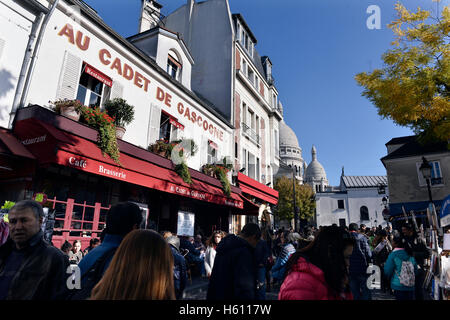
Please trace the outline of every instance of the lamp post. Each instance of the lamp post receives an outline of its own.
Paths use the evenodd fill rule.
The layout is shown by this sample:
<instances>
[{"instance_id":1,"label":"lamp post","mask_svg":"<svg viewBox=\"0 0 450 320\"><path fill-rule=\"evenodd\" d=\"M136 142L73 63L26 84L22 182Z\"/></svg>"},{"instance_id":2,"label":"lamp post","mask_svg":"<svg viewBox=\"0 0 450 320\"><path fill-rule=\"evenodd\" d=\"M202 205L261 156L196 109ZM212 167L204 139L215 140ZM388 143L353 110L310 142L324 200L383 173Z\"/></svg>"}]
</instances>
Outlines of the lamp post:
<instances>
[{"instance_id":1,"label":"lamp post","mask_svg":"<svg viewBox=\"0 0 450 320\"><path fill-rule=\"evenodd\" d=\"M297 222L298 220L298 215L297 211L296 202L295 181L295 168L296 167L292 166L293 178L293 197L294 215L294 231L297 232L298 230Z\"/></svg>"},{"instance_id":2,"label":"lamp post","mask_svg":"<svg viewBox=\"0 0 450 320\"><path fill-rule=\"evenodd\" d=\"M428 193L430 202L433 203L431 189L431 182L430 184L431 176L431 172L432 168L431 166L425 157L422 157L423 162L422 163L419 169L426 181L427 185Z\"/></svg>"}]
</instances>

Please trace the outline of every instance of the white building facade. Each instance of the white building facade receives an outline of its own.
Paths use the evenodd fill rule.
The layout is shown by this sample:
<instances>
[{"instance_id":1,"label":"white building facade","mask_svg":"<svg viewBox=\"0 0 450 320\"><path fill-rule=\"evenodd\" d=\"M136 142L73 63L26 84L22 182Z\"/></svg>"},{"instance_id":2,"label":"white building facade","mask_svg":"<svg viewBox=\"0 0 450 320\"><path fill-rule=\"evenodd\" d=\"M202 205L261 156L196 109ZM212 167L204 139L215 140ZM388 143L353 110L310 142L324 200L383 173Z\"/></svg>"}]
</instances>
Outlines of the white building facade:
<instances>
[{"instance_id":1,"label":"white building facade","mask_svg":"<svg viewBox=\"0 0 450 320\"><path fill-rule=\"evenodd\" d=\"M386 226L382 213L384 206L382 202L383 197L388 197L387 179L386 176L349 176L341 175L341 183L339 187L332 187L323 192L316 192L316 220L318 226L325 226L335 224L342 226L347 226L351 223L364 224L368 227L376 227L379 225Z\"/></svg>"}]
</instances>

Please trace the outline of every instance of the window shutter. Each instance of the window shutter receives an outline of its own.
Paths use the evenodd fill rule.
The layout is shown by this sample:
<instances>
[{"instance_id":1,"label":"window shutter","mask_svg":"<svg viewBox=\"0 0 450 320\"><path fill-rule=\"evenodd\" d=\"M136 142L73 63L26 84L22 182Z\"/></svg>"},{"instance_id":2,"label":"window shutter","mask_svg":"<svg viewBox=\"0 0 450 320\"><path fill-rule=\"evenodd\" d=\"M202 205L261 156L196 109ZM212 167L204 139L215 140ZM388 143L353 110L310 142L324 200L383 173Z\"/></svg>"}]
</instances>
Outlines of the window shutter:
<instances>
[{"instance_id":1,"label":"window shutter","mask_svg":"<svg viewBox=\"0 0 450 320\"><path fill-rule=\"evenodd\" d=\"M66 51L60 76L56 99L67 99L71 100L76 98L80 76L82 63L81 59L67 51Z\"/></svg>"},{"instance_id":2,"label":"window shutter","mask_svg":"<svg viewBox=\"0 0 450 320\"><path fill-rule=\"evenodd\" d=\"M157 140L159 139L159 134L161 118L161 109L158 105L152 104L150 106L149 126L148 131L148 135L147 139L148 145L152 144Z\"/></svg>"},{"instance_id":3,"label":"window shutter","mask_svg":"<svg viewBox=\"0 0 450 320\"><path fill-rule=\"evenodd\" d=\"M111 90L111 94L110 98L111 100L115 98L122 98L123 96L123 88L124 88L122 84L121 84L117 81L113 81L113 84Z\"/></svg>"},{"instance_id":4,"label":"window shutter","mask_svg":"<svg viewBox=\"0 0 450 320\"><path fill-rule=\"evenodd\" d=\"M0 40L0 60L2 56L2 55L5 45L5 40L1 39Z\"/></svg>"}]
</instances>

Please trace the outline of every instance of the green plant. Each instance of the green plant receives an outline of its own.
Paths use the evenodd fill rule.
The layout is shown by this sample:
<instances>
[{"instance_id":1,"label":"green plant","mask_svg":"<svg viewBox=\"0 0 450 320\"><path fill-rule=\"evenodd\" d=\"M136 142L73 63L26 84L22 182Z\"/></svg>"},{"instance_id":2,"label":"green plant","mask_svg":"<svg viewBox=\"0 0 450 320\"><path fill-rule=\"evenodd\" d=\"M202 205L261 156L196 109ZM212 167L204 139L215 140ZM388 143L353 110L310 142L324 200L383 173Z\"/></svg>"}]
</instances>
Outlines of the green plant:
<instances>
[{"instance_id":1,"label":"green plant","mask_svg":"<svg viewBox=\"0 0 450 320\"><path fill-rule=\"evenodd\" d=\"M231 188L230 183L227 176L227 172L228 172L226 168L222 166L216 166L215 170L215 174L216 176L220 181L222 185L223 191L227 196L230 196L231 194Z\"/></svg>"},{"instance_id":2,"label":"green plant","mask_svg":"<svg viewBox=\"0 0 450 320\"><path fill-rule=\"evenodd\" d=\"M1 209L5 209L8 210L12 208L15 204L15 202L9 201L5 201L3 207L2 205Z\"/></svg>"},{"instance_id":3,"label":"green plant","mask_svg":"<svg viewBox=\"0 0 450 320\"><path fill-rule=\"evenodd\" d=\"M185 162L180 163L182 164L177 164L175 167L175 171L183 180L185 182L189 184L192 184L192 180L190 175L189 170Z\"/></svg>"},{"instance_id":4,"label":"green plant","mask_svg":"<svg viewBox=\"0 0 450 320\"><path fill-rule=\"evenodd\" d=\"M65 107L74 107L75 111L79 113L83 111L81 110L85 107L84 106L79 100L76 100L60 99L53 102L52 101L48 101L54 105L53 110L54 111L59 114L61 114L61 109Z\"/></svg>"},{"instance_id":5,"label":"green plant","mask_svg":"<svg viewBox=\"0 0 450 320\"><path fill-rule=\"evenodd\" d=\"M108 154L111 158L115 162L120 165L120 152L118 148L115 130L114 119L104 112L100 111L99 107L93 108L85 107L81 109L82 121L97 130L98 132L97 144L104 154Z\"/></svg>"},{"instance_id":6,"label":"green plant","mask_svg":"<svg viewBox=\"0 0 450 320\"><path fill-rule=\"evenodd\" d=\"M125 99L119 98L115 98L115 99L107 101L104 106L107 114L114 119L114 125L122 127L130 123L134 120L134 106L128 104Z\"/></svg>"},{"instance_id":7,"label":"green plant","mask_svg":"<svg viewBox=\"0 0 450 320\"><path fill-rule=\"evenodd\" d=\"M226 162L226 158L223 158L222 163L214 164L205 164L202 168L202 172L209 175L212 171L214 173L214 177L220 180L222 187L223 192L228 196L230 196L231 192L231 186L227 176L228 172L232 169L233 165Z\"/></svg>"}]
</instances>

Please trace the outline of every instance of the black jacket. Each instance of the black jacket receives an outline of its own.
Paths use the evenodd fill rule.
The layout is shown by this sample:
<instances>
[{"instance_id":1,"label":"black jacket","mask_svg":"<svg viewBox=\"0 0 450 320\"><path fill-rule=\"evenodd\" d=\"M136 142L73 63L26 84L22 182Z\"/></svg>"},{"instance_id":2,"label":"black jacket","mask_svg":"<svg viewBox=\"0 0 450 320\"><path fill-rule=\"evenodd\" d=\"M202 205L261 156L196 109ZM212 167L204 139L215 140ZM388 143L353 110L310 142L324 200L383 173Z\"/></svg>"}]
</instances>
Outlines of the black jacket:
<instances>
[{"instance_id":1,"label":"black jacket","mask_svg":"<svg viewBox=\"0 0 450 320\"><path fill-rule=\"evenodd\" d=\"M31 238L28 246L24 249L24 258L20 267L11 282L8 293L7 300L51 300L60 298L70 274L65 273L69 265L68 258L58 249L53 247L44 240L42 231ZM0 281L2 281L3 272L5 264L15 245L15 244L10 238L5 244L0 247Z\"/></svg>"},{"instance_id":2,"label":"black jacket","mask_svg":"<svg viewBox=\"0 0 450 320\"><path fill-rule=\"evenodd\" d=\"M207 300L256 300L256 267L254 253L254 248L245 240L232 234L225 237L219 244L216 250L214 265L210 279L207 296Z\"/></svg>"},{"instance_id":3,"label":"black jacket","mask_svg":"<svg viewBox=\"0 0 450 320\"><path fill-rule=\"evenodd\" d=\"M172 246L170 246L174 260L174 284L176 296L176 299L181 299L187 282L187 266L185 258L179 253L177 249Z\"/></svg>"}]
</instances>

